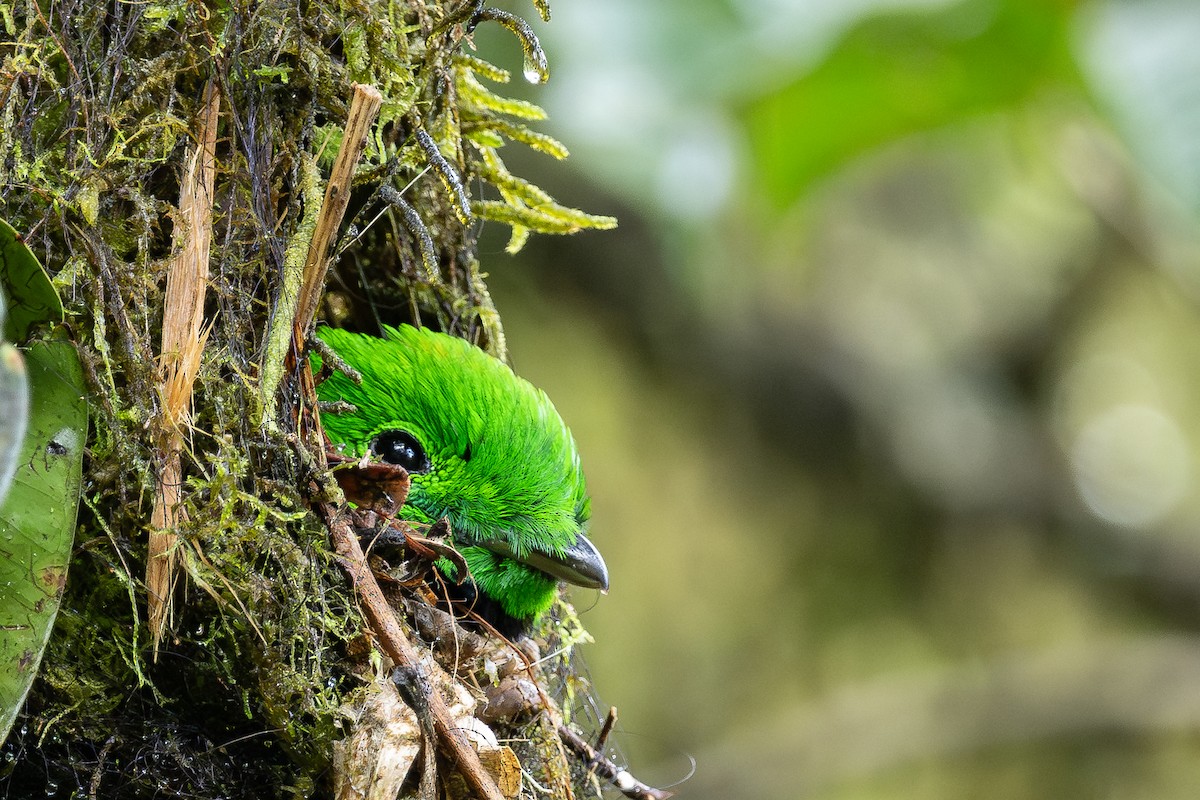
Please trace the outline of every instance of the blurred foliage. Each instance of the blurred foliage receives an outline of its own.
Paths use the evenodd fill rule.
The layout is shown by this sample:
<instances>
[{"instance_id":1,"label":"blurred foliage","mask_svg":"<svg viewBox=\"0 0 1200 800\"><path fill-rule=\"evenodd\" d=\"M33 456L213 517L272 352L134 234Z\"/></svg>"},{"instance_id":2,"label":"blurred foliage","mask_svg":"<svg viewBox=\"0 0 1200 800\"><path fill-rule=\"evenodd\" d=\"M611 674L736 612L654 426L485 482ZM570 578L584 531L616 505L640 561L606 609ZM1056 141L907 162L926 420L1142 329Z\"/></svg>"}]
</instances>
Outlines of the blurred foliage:
<instances>
[{"instance_id":1,"label":"blurred foliage","mask_svg":"<svg viewBox=\"0 0 1200 800\"><path fill-rule=\"evenodd\" d=\"M575 153L580 182L554 190L574 204L614 210L623 224L614 234L532 243L520 264L505 262L495 241L489 267L517 369L547 390L577 434L594 497L593 533L612 565L613 590L583 616L598 643L588 654L597 687L622 710L623 746L637 765L657 758L659 784L697 772L681 790L692 798L927 798L1192 797L1200 771L1200 539L1200 222L1187 179L1199 159L1200 110L1186 33L1200 26L1194 3L865 0L856 3L759 1L646 4L616 2L563 7L546 37L557 79L545 104ZM1146 108L1156 124L1130 124Z\"/></svg>"},{"instance_id":2,"label":"blurred foliage","mask_svg":"<svg viewBox=\"0 0 1200 800\"><path fill-rule=\"evenodd\" d=\"M984 9L980 3L955 4L942 11L919 15L897 14L870 19L853 29L818 67L771 94L757 98L745 111L746 130L753 157L756 184L782 209L792 206L810 183L872 148L912 133L955 122L969 116L1011 106L1048 85L1077 83L1068 45L1073 1L1003 0Z\"/></svg>"}]
</instances>

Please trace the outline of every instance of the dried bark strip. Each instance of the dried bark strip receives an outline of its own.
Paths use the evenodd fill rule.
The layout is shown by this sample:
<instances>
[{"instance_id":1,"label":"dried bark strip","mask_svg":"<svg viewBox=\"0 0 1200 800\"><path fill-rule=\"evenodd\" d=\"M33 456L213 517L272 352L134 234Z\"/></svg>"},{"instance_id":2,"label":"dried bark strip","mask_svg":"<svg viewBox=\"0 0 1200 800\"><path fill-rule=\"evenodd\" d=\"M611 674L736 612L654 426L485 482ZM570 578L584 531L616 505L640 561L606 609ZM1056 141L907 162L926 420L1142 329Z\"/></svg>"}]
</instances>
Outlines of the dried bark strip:
<instances>
[{"instance_id":1,"label":"dried bark strip","mask_svg":"<svg viewBox=\"0 0 1200 800\"><path fill-rule=\"evenodd\" d=\"M159 466L151 520L146 571L148 625L152 634L155 657L170 614L177 559L177 526L185 518L181 502L183 427L187 423L193 388L208 332L202 328L212 233L216 139L221 94L211 82L206 86L203 112L199 120L195 149L190 153L180 187L179 216L174 229L175 256L169 265L164 303L160 365L161 414L158 420Z\"/></svg>"},{"instance_id":2,"label":"dried bark strip","mask_svg":"<svg viewBox=\"0 0 1200 800\"><path fill-rule=\"evenodd\" d=\"M354 84L347 122L341 146L332 169L318 220L308 251L294 325L295 341L299 352L310 329L324 288L329 262L329 250L346 211L354 172L365 148L367 137L382 103L382 96L376 88L361 84Z\"/></svg>"}]
</instances>

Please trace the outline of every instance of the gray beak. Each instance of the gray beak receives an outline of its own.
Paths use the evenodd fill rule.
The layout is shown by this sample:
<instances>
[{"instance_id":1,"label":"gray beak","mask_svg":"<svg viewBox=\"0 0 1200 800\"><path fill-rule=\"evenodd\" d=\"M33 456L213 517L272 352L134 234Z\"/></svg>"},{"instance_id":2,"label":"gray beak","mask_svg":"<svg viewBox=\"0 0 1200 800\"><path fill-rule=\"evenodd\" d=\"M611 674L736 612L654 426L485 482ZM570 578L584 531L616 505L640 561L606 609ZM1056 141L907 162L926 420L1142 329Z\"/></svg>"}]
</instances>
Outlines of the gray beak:
<instances>
[{"instance_id":1,"label":"gray beak","mask_svg":"<svg viewBox=\"0 0 1200 800\"><path fill-rule=\"evenodd\" d=\"M609 587L609 579L605 562L596 547L583 534L578 534L575 541L558 556L532 550L518 558L506 541L498 539L478 544L499 555L519 561L566 582L581 587L599 589L606 593Z\"/></svg>"}]
</instances>

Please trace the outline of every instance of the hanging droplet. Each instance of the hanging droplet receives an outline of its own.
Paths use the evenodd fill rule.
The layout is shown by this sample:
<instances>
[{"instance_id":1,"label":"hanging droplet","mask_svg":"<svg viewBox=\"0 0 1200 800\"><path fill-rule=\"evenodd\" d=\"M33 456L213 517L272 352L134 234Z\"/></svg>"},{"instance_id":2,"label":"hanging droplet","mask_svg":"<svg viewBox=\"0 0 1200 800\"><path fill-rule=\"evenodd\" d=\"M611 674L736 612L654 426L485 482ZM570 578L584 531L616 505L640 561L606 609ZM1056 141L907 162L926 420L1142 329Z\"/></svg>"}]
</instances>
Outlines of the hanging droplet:
<instances>
[{"instance_id":1,"label":"hanging droplet","mask_svg":"<svg viewBox=\"0 0 1200 800\"><path fill-rule=\"evenodd\" d=\"M549 76L543 64L540 69L536 63L527 58L524 65L523 74L526 80L532 84L542 84L546 82Z\"/></svg>"},{"instance_id":2,"label":"hanging droplet","mask_svg":"<svg viewBox=\"0 0 1200 800\"><path fill-rule=\"evenodd\" d=\"M522 43L524 52L523 75L530 84L545 84L549 78L548 64L545 54L536 38L531 40L522 38Z\"/></svg>"},{"instance_id":3,"label":"hanging droplet","mask_svg":"<svg viewBox=\"0 0 1200 800\"><path fill-rule=\"evenodd\" d=\"M524 54L523 74L526 80L535 84L543 84L550 78L546 56L535 33L525 20L509 12L490 7L484 9L479 15L479 21L491 20L498 22L519 38Z\"/></svg>"}]
</instances>

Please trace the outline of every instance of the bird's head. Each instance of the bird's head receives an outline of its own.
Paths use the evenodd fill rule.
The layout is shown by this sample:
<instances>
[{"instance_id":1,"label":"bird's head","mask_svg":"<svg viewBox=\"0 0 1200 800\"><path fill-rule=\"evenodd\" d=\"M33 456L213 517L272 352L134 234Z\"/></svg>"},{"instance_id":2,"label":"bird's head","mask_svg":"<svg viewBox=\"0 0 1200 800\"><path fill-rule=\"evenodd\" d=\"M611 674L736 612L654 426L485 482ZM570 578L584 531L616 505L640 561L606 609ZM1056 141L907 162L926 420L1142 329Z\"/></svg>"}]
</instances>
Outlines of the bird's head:
<instances>
[{"instance_id":1,"label":"bird's head","mask_svg":"<svg viewBox=\"0 0 1200 800\"><path fill-rule=\"evenodd\" d=\"M608 589L608 575L603 559L585 535L590 505L573 437L545 394L514 374L508 366L461 339L426 329L384 327L385 339L328 328L319 329L316 335L363 378L360 386L336 371L317 388L322 401L344 400L356 407L354 413L328 414L321 419L331 441L351 456L371 456L409 471L412 486L400 517L421 522L448 519L455 543L469 567L475 588L521 625L534 620L552 605L559 580L586 587Z\"/></svg>"}]
</instances>

